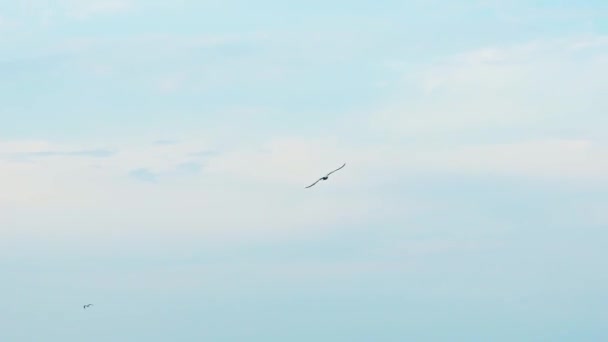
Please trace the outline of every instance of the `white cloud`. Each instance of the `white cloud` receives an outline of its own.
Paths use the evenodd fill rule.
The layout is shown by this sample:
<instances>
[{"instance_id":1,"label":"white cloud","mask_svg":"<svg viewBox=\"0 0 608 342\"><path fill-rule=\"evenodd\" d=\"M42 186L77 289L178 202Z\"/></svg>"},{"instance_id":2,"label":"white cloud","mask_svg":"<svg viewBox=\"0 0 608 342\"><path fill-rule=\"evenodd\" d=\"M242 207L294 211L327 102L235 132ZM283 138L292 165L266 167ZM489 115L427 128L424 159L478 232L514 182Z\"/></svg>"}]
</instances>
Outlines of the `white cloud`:
<instances>
[{"instance_id":1,"label":"white cloud","mask_svg":"<svg viewBox=\"0 0 608 342\"><path fill-rule=\"evenodd\" d=\"M426 160L437 167L464 173L522 177L526 178L549 181L574 180L584 183L608 180L608 146L597 145L588 140L543 140L539 141L528 141L516 143L479 145L457 147L429 156Z\"/></svg>"},{"instance_id":2,"label":"white cloud","mask_svg":"<svg viewBox=\"0 0 608 342\"><path fill-rule=\"evenodd\" d=\"M56 153L51 157L37 158L28 162L5 159L0 160L3 191L0 204L26 205L28 198L32 205L51 205L57 207L111 205L122 203L126 206L139 206L130 202L147 203L154 207L164 205L183 214L193 205L184 202L193 201L196 205L216 207L238 192L231 205L240 206L240 212L247 212L251 220L262 224L265 214L258 206L267 204L266 210L278 210L273 215L275 219L289 221L292 210L281 207L287 193L298 192L297 201L308 201L314 198L318 203L308 205L316 209L328 205L327 215L334 215L329 208L365 211L366 206L375 206L364 199L364 192L384 183L428 173L487 175L533 179L549 181L573 180L581 183L606 180L608 173L608 147L589 140L535 140L497 144L475 144L435 147L431 146L378 144L361 147L331 139L306 139L287 138L271 140L260 146L241 146L215 154L201 155L200 150L215 150L208 142L177 142L173 144L126 144L111 147L115 154L99 156L89 153ZM0 154L28 153L44 151L87 151L99 146L58 146L44 142L0 143ZM154 175L162 175L154 186L133 181L128 175L135 170L144 170ZM345 161L346 168L311 190L304 187ZM255 199L257 191L276 195L279 202L256 203ZM198 165L202 167L201 172L187 172L186 165ZM342 201L340 206L330 203L337 200ZM182 199L173 203L168 197ZM251 190L251 195L240 191L245 189ZM155 193L163 198L150 198ZM324 194L322 200L316 194Z\"/></svg>"},{"instance_id":3,"label":"white cloud","mask_svg":"<svg viewBox=\"0 0 608 342\"><path fill-rule=\"evenodd\" d=\"M608 172L608 147L604 132L608 127L608 98L604 95L608 85L608 36L584 36L571 38L532 42L509 46L491 46L455 55L425 68L408 81L408 90L418 89L404 94L406 101L394 103L372 115L371 126L397 143L390 147L391 160L399 170L441 170L460 173L508 176L553 181L570 179L579 182L606 181ZM415 142L411 144L401 143L408 140Z\"/></svg>"},{"instance_id":4,"label":"white cloud","mask_svg":"<svg viewBox=\"0 0 608 342\"><path fill-rule=\"evenodd\" d=\"M403 101L392 104L374 116L371 123L376 128L388 133L420 137L436 137L446 133L461 132L477 132L489 129L507 128L515 132L524 127L560 129L566 130L576 128L580 131L596 130L597 124L606 124L603 113L608 109L608 100L605 95L605 90L608 86L608 39L602 36L587 36L583 37L546 41L539 41L511 46L491 46L456 55L429 66L421 66L421 71L406 74L409 93L404 94Z\"/></svg>"},{"instance_id":5,"label":"white cloud","mask_svg":"<svg viewBox=\"0 0 608 342\"><path fill-rule=\"evenodd\" d=\"M533 123L543 127L556 121L560 125L590 125L603 130L597 118L604 114L600 109L608 106L604 94L608 63L601 38L583 45L594 47L593 55L574 42L533 44L511 48L491 48L457 56L448 63L433 66L418 79L421 90L426 82L433 83L407 106L396 105L394 110L373 116L376 127L400 137L405 133L417 138L413 144L390 137L366 144L366 139L321 138L270 136L262 144L231 140L230 147L212 155L200 155L201 151L217 151L213 141L181 138L173 144L122 142L106 146L80 145L60 145L43 141L21 141L0 143L0 155L49 151L86 151L101 148L117 152L103 158L65 153L26 162L0 158L0 226L34 231L43 222L57 231L71 232L79 225L100 239L113 239L114 234L156 234L168 238L167 227L175 227L171 234L203 234L209 239L249 239L259 235L263 237L318 233L330 226L369 221L403 222L411 211L430 209L426 205L408 201L407 194L393 202L377 188L430 173L495 176L556 182L571 181L580 184L604 184L608 174L608 147L605 142L582 134L576 138L551 137L535 134L488 142L453 141L431 142L445 132L458 130L466 133L491 127L516 128L520 125ZM312 189L303 187L345 162L347 167ZM135 170L144 170L158 179L155 183L138 182L128 176ZM178 173L180 165L202 165L202 172Z\"/></svg>"},{"instance_id":6,"label":"white cloud","mask_svg":"<svg viewBox=\"0 0 608 342\"><path fill-rule=\"evenodd\" d=\"M142 233L167 232L167 227L176 227L171 232L192 232L215 238L239 240L270 235L274 237L292 235L297 231L313 233L332 225L354 223L381 214L386 220L393 215L404 215L406 203L387 205L373 195L360 190L348 190L343 184L353 183L353 177L346 172L332 179L332 184L323 184L313 191L307 191L304 187L334 166L339 147L317 155L305 153L320 142L292 141L274 141L263 148L242 148L216 155L200 156L200 151L213 147L202 142L178 143L168 145L148 144L128 144L112 148L118 153L104 158L80 157L61 155L51 158L40 158L28 163L11 160L0 160L1 184L4 190L0 199L0 208L8 213L0 218L0 226L11 227L18 221L21 232L38 231L41 222L60 235L73 231L75 225L84 225L89 233L101 237L116 229L134 236ZM138 182L129 177L129 172L139 168L163 175L170 175L153 184ZM25 143L4 144L4 152L22 151L35 152L35 147L57 150L61 147L48 143ZM187 178L173 172L186 162L204 162L201 174L187 173ZM83 146L60 146L65 150L83 149ZM94 221L88 223L89 217L95 217Z\"/></svg>"},{"instance_id":7,"label":"white cloud","mask_svg":"<svg viewBox=\"0 0 608 342\"><path fill-rule=\"evenodd\" d=\"M435 147L431 146L383 144L360 147L335 139L275 138L262 145L241 145L214 154L200 155L201 150L216 150L211 142L182 139L171 144L141 143L125 143L109 146L77 145L59 145L48 142L13 142L0 144L1 153L28 153L44 151L78 151L102 147L118 153L101 158L85 155L58 154L52 157L36 158L27 162L0 158L0 234L7 242L16 237L37 237L52 234L57 241L89 241L88 249L77 252L84 255L106 255L109 247L113 253L127 253L131 244L142 239L146 241L139 253L150 253L157 245L173 246L170 255L185 257L178 250L191 251L195 243L230 245L323 235L344 227L369 223L400 225L407 231L420 231L418 225L406 223L421 212L434 212L435 205L407 194L396 195L384 192L386 184L409 183L426 174L504 177L555 182L561 186L569 182L575 184L606 184L608 177L608 147L588 140L540 140L503 144L482 144ZM139 168L160 175L155 183L139 182L129 177L129 172ZM311 190L303 187L344 161L348 166ZM180 165L189 162L202 162L203 166L201 173L189 173L186 178L174 172ZM432 253L423 246L416 253Z\"/></svg>"}]
</instances>

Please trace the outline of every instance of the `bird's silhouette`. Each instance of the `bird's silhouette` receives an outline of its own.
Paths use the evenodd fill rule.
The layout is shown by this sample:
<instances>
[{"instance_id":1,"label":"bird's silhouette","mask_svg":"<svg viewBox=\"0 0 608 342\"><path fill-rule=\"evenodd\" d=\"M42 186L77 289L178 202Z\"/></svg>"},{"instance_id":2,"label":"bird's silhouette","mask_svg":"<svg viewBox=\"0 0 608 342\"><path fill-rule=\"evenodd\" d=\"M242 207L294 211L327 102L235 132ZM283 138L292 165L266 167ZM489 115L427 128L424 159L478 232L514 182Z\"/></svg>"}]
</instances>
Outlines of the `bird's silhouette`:
<instances>
[{"instance_id":1,"label":"bird's silhouette","mask_svg":"<svg viewBox=\"0 0 608 342\"><path fill-rule=\"evenodd\" d=\"M322 177L317 180L317 181L310 185L305 188L309 188L313 186L319 182L319 181L323 180L327 180L329 176L330 175L335 172L343 168L346 164L345 162L342 166L337 169L332 171L325 176Z\"/></svg>"},{"instance_id":2,"label":"bird's silhouette","mask_svg":"<svg viewBox=\"0 0 608 342\"><path fill-rule=\"evenodd\" d=\"M94 305L92 304L87 304L83 306L83 309L89 308L87 307Z\"/></svg>"}]
</instances>

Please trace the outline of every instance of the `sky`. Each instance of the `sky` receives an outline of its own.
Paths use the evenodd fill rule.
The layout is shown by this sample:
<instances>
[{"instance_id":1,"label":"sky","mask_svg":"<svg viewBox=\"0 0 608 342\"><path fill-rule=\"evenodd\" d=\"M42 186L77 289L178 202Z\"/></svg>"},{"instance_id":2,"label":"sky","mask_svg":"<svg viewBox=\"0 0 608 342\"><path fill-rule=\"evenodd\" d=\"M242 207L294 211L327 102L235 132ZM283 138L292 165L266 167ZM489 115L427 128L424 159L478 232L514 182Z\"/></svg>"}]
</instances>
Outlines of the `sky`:
<instances>
[{"instance_id":1,"label":"sky","mask_svg":"<svg viewBox=\"0 0 608 342\"><path fill-rule=\"evenodd\" d=\"M14 342L131 341L323 341L340 342L377 341L608 341L608 251L608 1L453 0L306 1L246 0L0 0L0 340ZM346 167L312 188L304 187L344 163Z\"/></svg>"}]
</instances>

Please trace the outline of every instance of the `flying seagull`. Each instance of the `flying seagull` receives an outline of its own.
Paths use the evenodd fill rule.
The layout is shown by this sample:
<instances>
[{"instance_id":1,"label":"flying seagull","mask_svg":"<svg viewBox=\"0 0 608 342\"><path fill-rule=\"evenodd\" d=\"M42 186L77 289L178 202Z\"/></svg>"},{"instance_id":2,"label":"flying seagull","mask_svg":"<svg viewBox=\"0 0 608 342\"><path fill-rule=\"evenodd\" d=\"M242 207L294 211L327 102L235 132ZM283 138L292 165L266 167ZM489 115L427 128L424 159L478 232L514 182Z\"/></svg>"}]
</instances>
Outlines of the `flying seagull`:
<instances>
[{"instance_id":1,"label":"flying seagull","mask_svg":"<svg viewBox=\"0 0 608 342\"><path fill-rule=\"evenodd\" d=\"M82 307L85 309L88 307L94 305L92 304L87 304Z\"/></svg>"},{"instance_id":2,"label":"flying seagull","mask_svg":"<svg viewBox=\"0 0 608 342\"><path fill-rule=\"evenodd\" d=\"M327 180L329 176L330 175L335 172L343 168L346 164L344 163L342 166L337 169L332 171L325 176L318 179L317 181L310 185L305 188L309 188L313 186L319 182L319 181L323 180Z\"/></svg>"}]
</instances>

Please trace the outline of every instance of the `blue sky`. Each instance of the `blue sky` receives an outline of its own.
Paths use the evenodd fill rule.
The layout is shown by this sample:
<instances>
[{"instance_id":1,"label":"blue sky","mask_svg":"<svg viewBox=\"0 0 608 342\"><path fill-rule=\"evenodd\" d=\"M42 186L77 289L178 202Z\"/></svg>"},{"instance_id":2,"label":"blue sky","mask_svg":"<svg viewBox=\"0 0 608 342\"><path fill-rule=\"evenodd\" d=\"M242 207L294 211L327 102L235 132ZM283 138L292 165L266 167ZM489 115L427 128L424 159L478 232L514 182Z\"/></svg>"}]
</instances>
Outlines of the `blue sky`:
<instances>
[{"instance_id":1,"label":"blue sky","mask_svg":"<svg viewBox=\"0 0 608 342\"><path fill-rule=\"evenodd\" d=\"M606 339L608 211L608 98L608 2L590 1L576 5L571 1L314 1L295 3L274 1L0 0L0 207L1 341L143 341L600 341ZM347 166L328 181L304 190L313 180L345 162ZM96 305L83 312L85 302Z\"/></svg>"}]
</instances>

